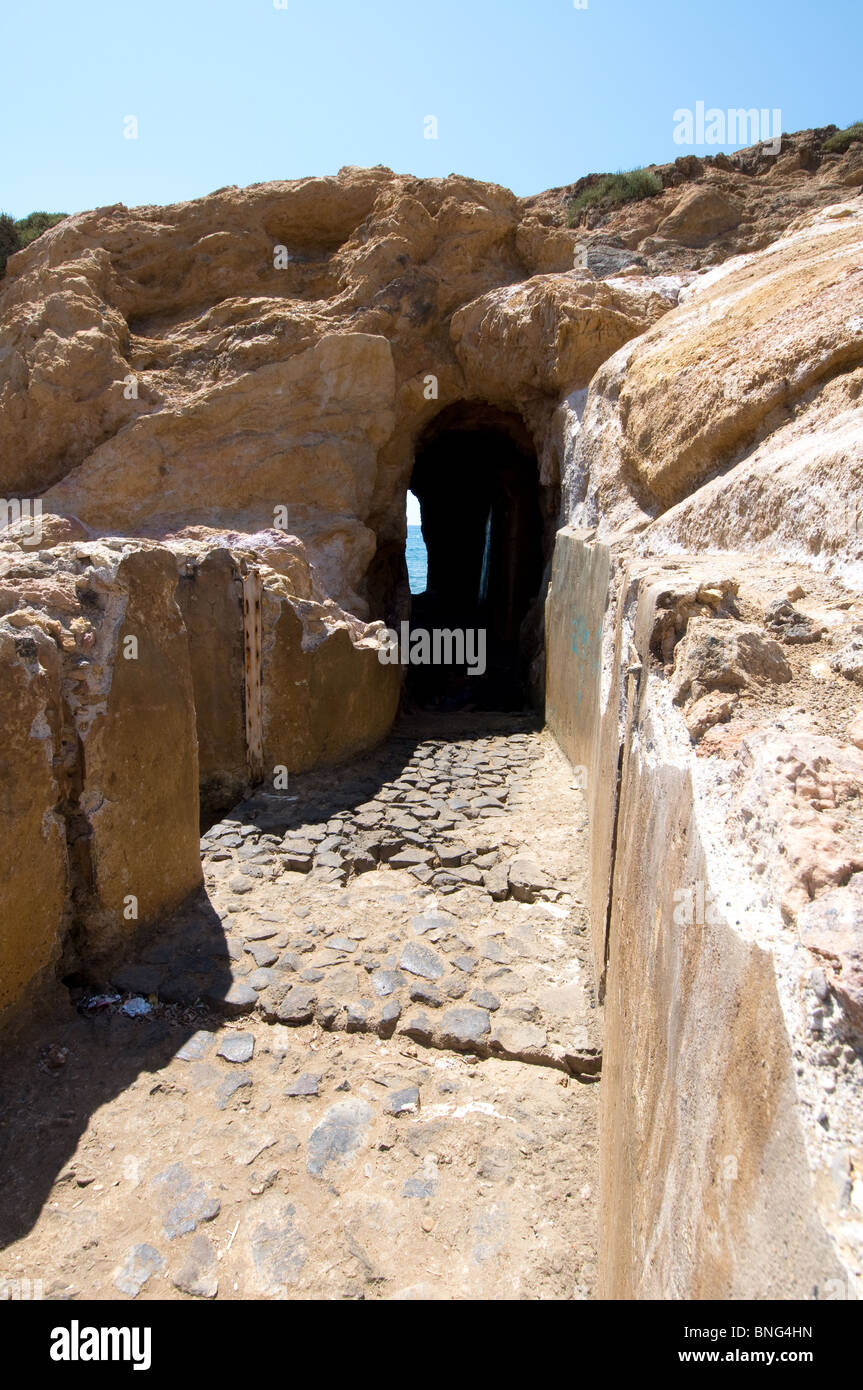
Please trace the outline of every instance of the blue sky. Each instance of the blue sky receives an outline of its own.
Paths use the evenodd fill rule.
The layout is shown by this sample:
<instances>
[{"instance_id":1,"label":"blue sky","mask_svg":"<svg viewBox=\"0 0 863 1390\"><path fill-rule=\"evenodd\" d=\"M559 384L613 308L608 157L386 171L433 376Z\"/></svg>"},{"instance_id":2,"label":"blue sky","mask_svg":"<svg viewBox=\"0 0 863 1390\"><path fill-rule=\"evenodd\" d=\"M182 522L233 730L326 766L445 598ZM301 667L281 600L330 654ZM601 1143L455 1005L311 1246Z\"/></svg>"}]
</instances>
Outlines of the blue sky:
<instances>
[{"instance_id":1,"label":"blue sky","mask_svg":"<svg viewBox=\"0 0 863 1390\"><path fill-rule=\"evenodd\" d=\"M567 0L294 0L281 9L271 0L33 0L5 9L2 32L0 208L20 217L33 209L72 211L112 203L163 203L197 196L225 185L333 172L345 164L385 164L401 172L434 177L456 172L505 184L523 195L571 182L582 174L674 158L673 112L693 106L782 108L784 130L863 119L863 0L587 0L586 10ZM123 138L124 118L133 114L140 124L137 141ZM424 119L438 119L438 139L424 139Z\"/></svg>"}]
</instances>

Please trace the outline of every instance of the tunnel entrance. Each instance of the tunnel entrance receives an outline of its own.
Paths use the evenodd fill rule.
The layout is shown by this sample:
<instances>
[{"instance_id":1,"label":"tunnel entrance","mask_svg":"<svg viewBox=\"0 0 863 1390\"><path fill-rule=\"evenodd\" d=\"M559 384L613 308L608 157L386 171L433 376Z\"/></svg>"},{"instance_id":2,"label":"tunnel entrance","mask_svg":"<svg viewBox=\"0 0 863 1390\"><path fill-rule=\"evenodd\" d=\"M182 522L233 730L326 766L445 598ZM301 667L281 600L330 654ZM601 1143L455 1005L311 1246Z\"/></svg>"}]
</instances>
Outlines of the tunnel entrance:
<instances>
[{"instance_id":1,"label":"tunnel entrance","mask_svg":"<svg viewBox=\"0 0 863 1390\"><path fill-rule=\"evenodd\" d=\"M428 557L427 589L412 599L411 630L473 632L467 643L468 661L458 665L409 665L408 692L415 703L453 709L466 706L513 711L529 705L529 665L536 653L535 612L543 574L543 525L537 461L530 436L520 417L482 404L464 403L441 412L419 440L410 487L420 502L422 531Z\"/></svg>"}]
</instances>

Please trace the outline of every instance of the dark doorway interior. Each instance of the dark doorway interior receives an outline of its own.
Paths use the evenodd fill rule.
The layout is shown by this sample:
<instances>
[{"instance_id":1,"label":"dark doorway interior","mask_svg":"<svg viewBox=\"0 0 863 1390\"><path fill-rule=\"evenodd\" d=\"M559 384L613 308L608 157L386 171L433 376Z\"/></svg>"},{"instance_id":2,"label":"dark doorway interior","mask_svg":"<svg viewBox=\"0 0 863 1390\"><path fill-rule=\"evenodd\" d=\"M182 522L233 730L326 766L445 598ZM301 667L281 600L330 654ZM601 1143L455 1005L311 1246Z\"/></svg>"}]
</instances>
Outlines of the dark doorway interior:
<instances>
[{"instance_id":1,"label":"dark doorway interior","mask_svg":"<svg viewBox=\"0 0 863 1390\"><path fill-rule=\"evenodd\" d=\"M409 692L417 703L455 709L469 704L479 708L513 710L528 705L527 666L531 655L522 627L543 580L542 528L537 461L522 419L486 406L464 404L441 413L420 440L410 487L421 503L423 536L428 554L427 592L413 597L411 628L485 631L486 672L469 676L467 666L409 666Z\"/></svg>"}]
</instances>

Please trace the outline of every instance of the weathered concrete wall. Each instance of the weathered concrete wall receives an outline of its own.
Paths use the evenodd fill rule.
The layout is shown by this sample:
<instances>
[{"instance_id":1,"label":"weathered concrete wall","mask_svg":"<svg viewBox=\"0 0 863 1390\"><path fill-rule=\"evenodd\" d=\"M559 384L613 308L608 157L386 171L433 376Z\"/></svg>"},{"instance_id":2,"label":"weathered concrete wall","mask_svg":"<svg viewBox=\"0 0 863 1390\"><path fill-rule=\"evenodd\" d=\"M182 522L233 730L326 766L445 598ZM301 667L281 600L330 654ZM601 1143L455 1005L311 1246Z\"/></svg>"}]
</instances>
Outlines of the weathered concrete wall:
<instances>
[{"instance_id":1,"label":"weathered concrete wall","mask_svg":"<svg viewBox=\"0 0 863 1390\"><path fill-rule=\"evenodd\" d=\"M193 558L181 565L177 598L188 636L196 718L201 804L204 813L219 812L242 799L248 775L243 704L244 662L241 582L238 562L228 549L217 548L198 559Z\"/></svg>"},{"instance_id":2,"label":"weathered concrete wall","mask_svg":"<svg viewBox=\"0 0 863 1390\"><path fill-rule=\"evenodd\" d=\"M610 928L601 1109L601 1296L608 1298L807 1298L844 1274L817 1214L796 1096L792 1045L778 995L772 955L699 904L716 893L715 872L701 842L689 775L675 760L654 717L646 711L631 734L624 765ZM692 923L678 922L681 892L691 895Z\"/></svg>"},{"instance_id":3,"label":"weathered concrete wall","mask_svg":"<svg viewBox=\"0 0 863 1390\"><path fill-rule=\"evenodd\" d=\"M248 700L240 576L254 558L218 543L134 544L115 540L77 542L41 552L38 558L12 550L0 556L0 712L5 735L0 761L0 821L4 850L0 872L0 1013L30 997L28 992L55 964L98 971L126 950L134 933L177 907L201 886L200 805L217 810L242 798L252 777L244 709ZM264 781L280 766L295 771L338 762L383 740L395 719L402 669L379 663L377 632L336 607L319 590L298 541L274 537L265 552L279 569L254 565L263 619L263 637L254 694L263 717Z\"/></svg>"},{"instance_id":4,"label":"weathered concrete wall","mask_svg":"<svg viewBox=\"0 0 863 1390\"><path fill-rule=\"evenodd\" d=\"M380 742L388 733L396 714L401 686L402 668L380 663L377 645L354 644L347 626L305 633L297 608L269 586L263 596L264 639L262 671L264 768L266 778L278 765L295 772L336 763Z\"/></svg>"},{"instance_id":5,"label":"weathered concrete wall","mask_svg":"<svg viewBox=\"0 0 863 1390\"><path fill-rule=\"evenodd\" d=\"M591 830L594 947L606 969L601 1117L601 1294L607 1298L795 1298L831 1295L850 1288L847 1263L835 1237L835 1199L811 1112L800 1103L801 1046L794 1006L796 978L788 969L790 947L780 947L728 881L722 814L703 776L681 713L671 702L666 666L656 659L657 635L694 610L711 561L626 561L580 533L565 529L558 536L547 616L549 723L574 766L584 766ZM620 756L619 797L610 774Z\"/></svg>"},{"instance_id":6,"label":"weathered concrete wall","mask_svg":"<svg viewBox=\"0 0 863 1390\"><path fill-rule=\"evenodd\" d=\"M127 935L177 906L202 883L199 843L198 764L193 685L187 635L176 600L177 568L171 552L155 548L128 554L118 564L115 583L123 597L117 622L106 612L104 648L99 655L113 670L107 697L92 719L83 734L84 792L79 805L91 828L91 883L80 914L87 933L89 951L97 956L120 945Z\"/></svg>"},{"instance_id":7,"label":"weathered concrete wall","mask_svg":"<svg viewBox=\"0 0 863 1390\"><path fill-rule=\"evenodd\" d=\"M306 567L292 556L270 556L286 568L281 574L264 565L254 565L248 554L220 547L181 560L177 598L187 630L194 690L202 809L208 814L236 803L260 776L260 755L266 782L278 767L297 772L342 761L385 739L396 713L401 685L401 670L379 663L375 642L363 638L364 625L325 603ZM251 671L245 667L242 573L254 574L260 613L246 618L247 625L254 621L261 655ZM245 709L250 700L258 706L251 723L262 746L250 754Z\"/></svg>"},{"instance_id":8,"label":"weathered concrete wall","mask_svg":"<svg viewBox=\"0 0 863 1390\"><path fill-rule=\"evenodd\" d=\"M15 1002L53 962L59 950L59 930L67 892L66 838L63 820L56 810L60 795L54 760L60 699L59 656L55 643L41 632L17 631L4 624L0 626L0 726L3 732L0 747L0 841L3 851L0 873L0 1012Z\"/></svg>"},{"instance_id":9,"label":"weathered concrete wall","mask_svg":"<svg viewBox=\"0 0 863 1390\"><path fill-rule=\"evenodd\" d=\"M590 533L566 527L558 533L553 557L552 578L546 604L546 721L574 768L586 796L590 825L590 913L594 968L601 998L604 987L606 956L606 932L618 790L619 675L617 662L604 661L603 643L616 621L609 605L613 598L611 553L608 547L589 543Z\"/></svg>"}]
</instances>

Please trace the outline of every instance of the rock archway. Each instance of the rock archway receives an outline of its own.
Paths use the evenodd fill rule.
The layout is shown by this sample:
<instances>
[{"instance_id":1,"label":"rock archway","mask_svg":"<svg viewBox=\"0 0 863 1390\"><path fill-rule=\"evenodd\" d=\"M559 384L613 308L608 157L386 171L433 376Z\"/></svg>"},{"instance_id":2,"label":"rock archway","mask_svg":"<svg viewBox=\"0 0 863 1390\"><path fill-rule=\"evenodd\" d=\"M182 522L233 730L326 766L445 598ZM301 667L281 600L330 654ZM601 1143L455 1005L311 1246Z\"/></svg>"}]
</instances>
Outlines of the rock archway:
<instances>
[{"instance_id":1,"label":"rock archway","mask_svg":"<svg viewBox=\"0 0 863 1390\"><path fill-rule=\"evenodd\" d=\"M537 647L530 616L543 584L543 499L534 444L520 416L483 403L463 402L446 408L429 424L418 443L410 486L421 505L423 534L428 553L428 587L412 601L412 626L433 630L477 630L485 634L485 674L470 676L466 667L410 666L409 684L415 699L450 704L471 703L504 709L523 707L529 700L529 671Z\"/></svg>"}]
</instances>

